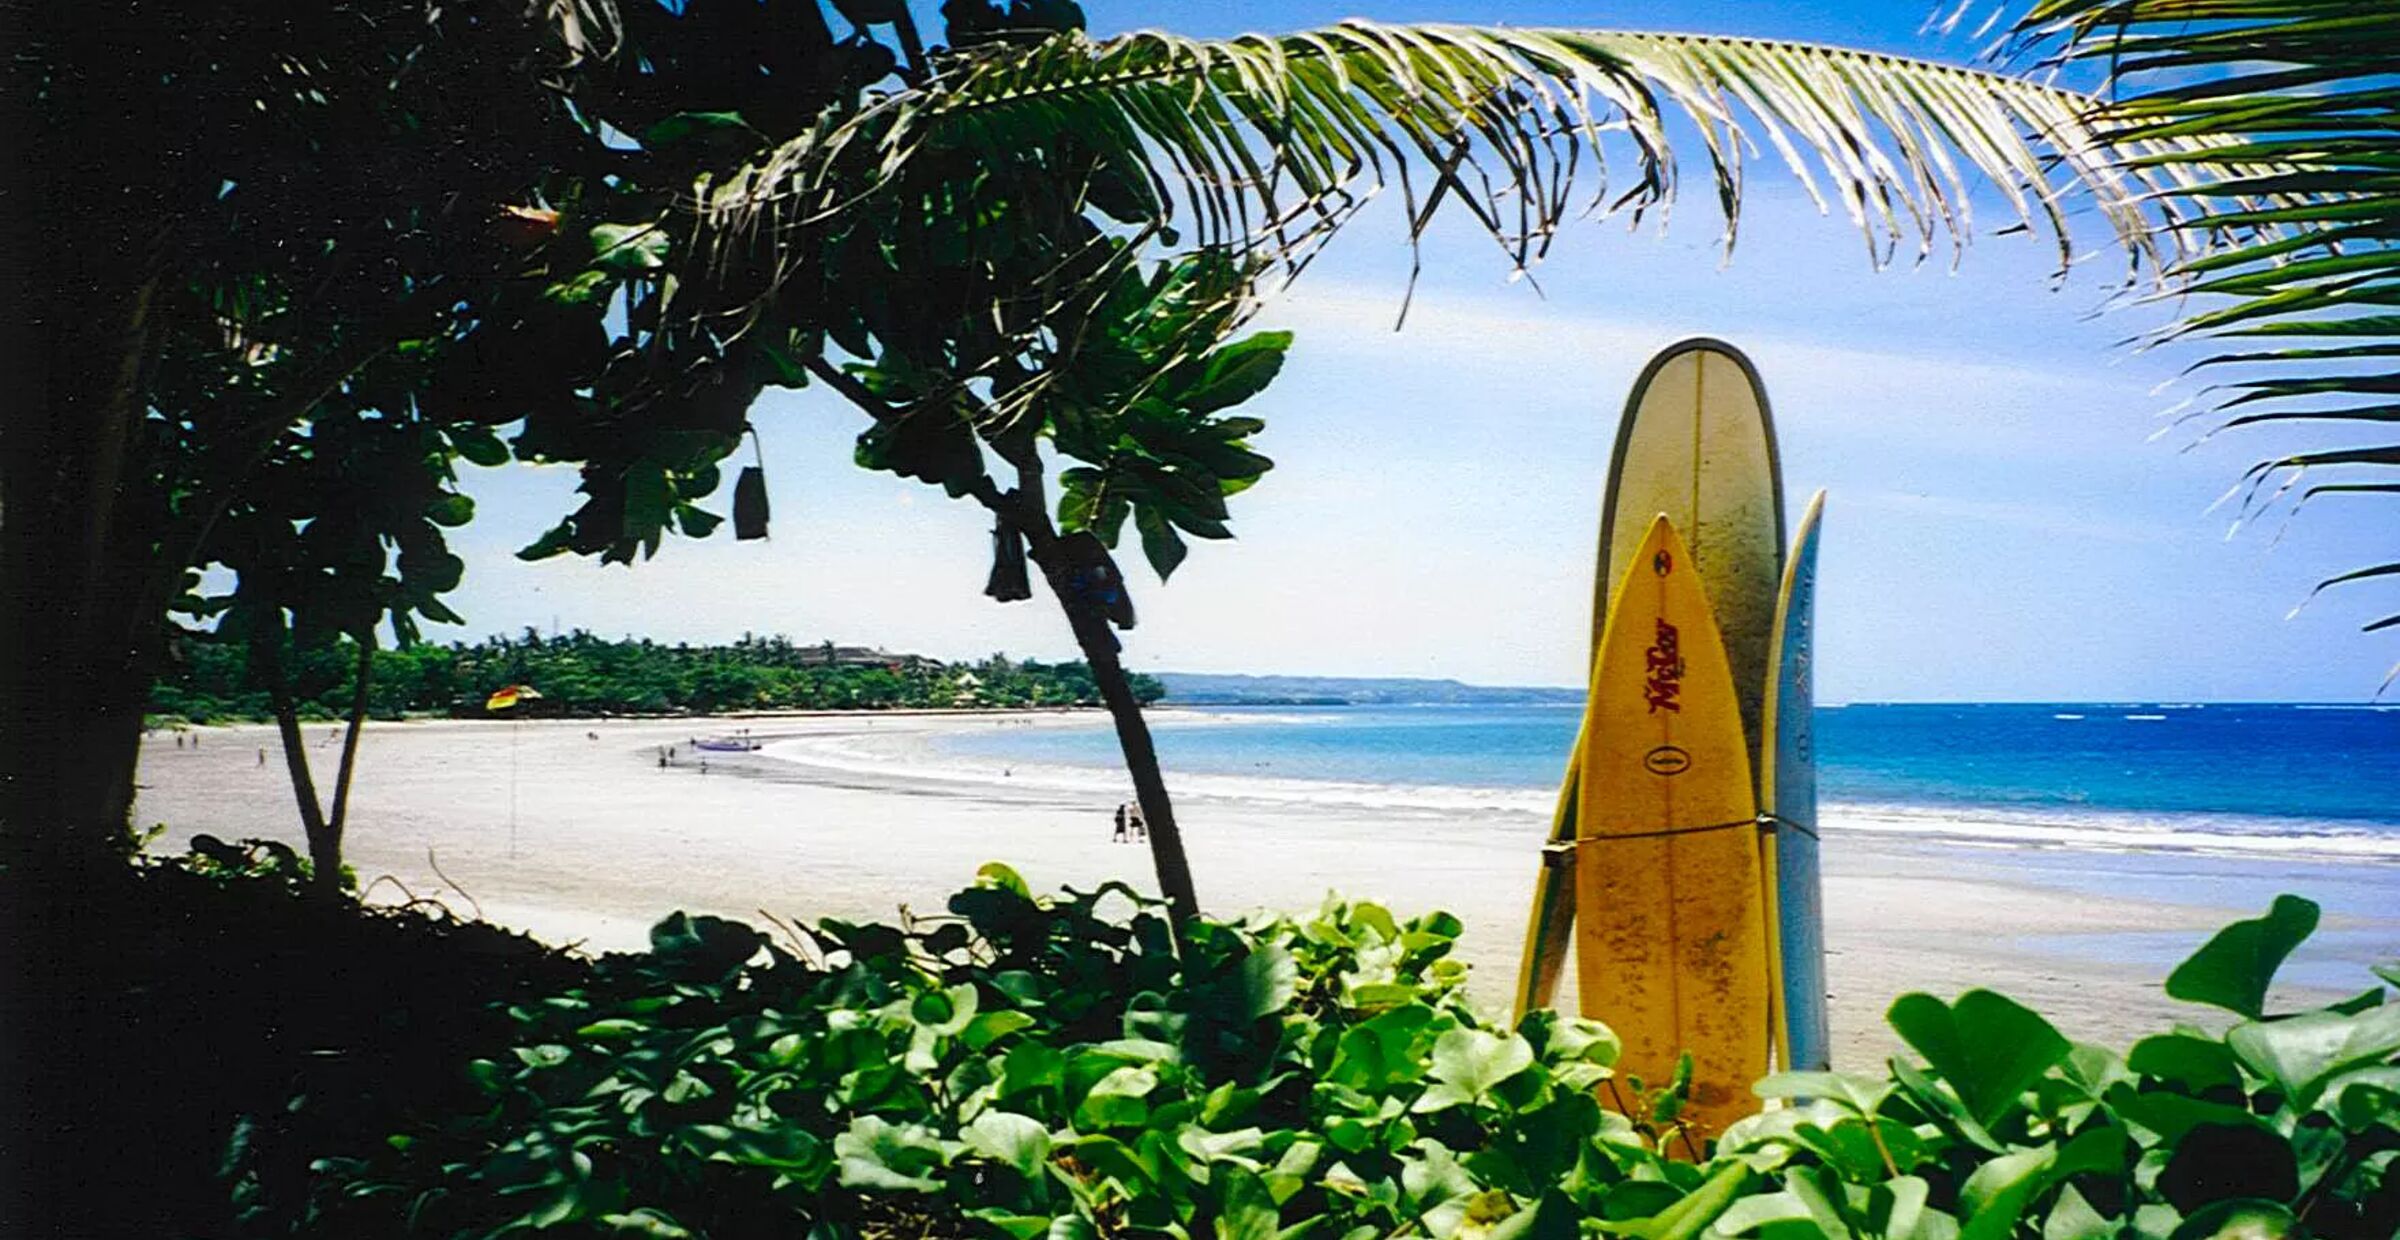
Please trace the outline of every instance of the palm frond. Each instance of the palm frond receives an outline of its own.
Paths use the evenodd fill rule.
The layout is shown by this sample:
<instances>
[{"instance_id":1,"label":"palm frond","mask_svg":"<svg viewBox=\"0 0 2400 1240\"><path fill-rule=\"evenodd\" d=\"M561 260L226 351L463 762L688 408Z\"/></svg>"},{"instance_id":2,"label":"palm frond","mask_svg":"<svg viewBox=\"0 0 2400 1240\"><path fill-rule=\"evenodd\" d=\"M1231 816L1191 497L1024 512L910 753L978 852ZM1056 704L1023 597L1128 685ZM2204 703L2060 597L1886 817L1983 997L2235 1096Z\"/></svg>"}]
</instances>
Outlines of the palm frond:
<instances>
[{"instance_id":1,"label":"palm frond","mask_svg":"<svg viewBox=\"0 0 2400 1240\"><path fill-rule=\"evenodd\" d=\"M2400 7L2387 0L2042 0L2024 14L2003 46L2006 53L2041 52L2054 64L2087 59L2109 68L2113 100L2089 119L2105 142L2182 143L2141 157L2143 168L2174 173L2158 192L2174 204L2182 226L2226 239L2207 255L2185 251L2167 270L2180 291L2200 300L2160 337L2254 341L2275 338L2328 342L2290 349L2225 348L2194 367L2233 367L2246 378L2205 392L2218 430L2306 421L2388 427L2400 418L2389 398L2400 386L2400 315L2383 310L2400 304L2400 94L2392 70L2400 60ZM2400 446L2294 453L2261 462L2245 476L2249 505L2290 495L2302 471L2334 469L2373 480L2400 469ZM2295 500L2330 492L2379 493L2400 488L2371 481L2317 485ZM2379 570L2332 577L2318 587L2385 578ZM2397 616L2370 621L2369 631L2400 624Z\"/></svg>"},{"instance_id":2,"label":"palm frond","mask_svg":"<svg viewBox=\"0 0 2400 1240\"><path fill-rule=\"evenodd\" d=\"M2142 163L2198 144L2174 135L2107 144L2086 120L2091 99L2008 76L1821 45L1712 37L1570 30L1380 25L1356 21L1309 33L1203 41L1147 31L1097 43L1071 35L957 57L928 88L893 94L850 119L789 143L713 193L704 227L718 238L807 231L901 179L927 150L1045 140L1063 134L1135 154L1146 170L1151 204L1187 245L1233 247L1297 266L1372 193L1396 185L1405 199L1413 239L1443 202L1467 211L1520 267L1539 259L1561 223L1582 214L1666 212L1680 184L1679 137L1696 135L1731 246L1746 165L1768 145L1824 211L1836 202L1865 238L1875 261L1963 248L1974 227L1971 199L1981 184L1996 186L2017 223L2049 234L2063 268L2077 252L2067 211L2079 197L2099 212L2137 269L2183 255L2192 234L2149 225L2178 220L2189 174L2176 163Z\"/></svg>"}]
</instances>

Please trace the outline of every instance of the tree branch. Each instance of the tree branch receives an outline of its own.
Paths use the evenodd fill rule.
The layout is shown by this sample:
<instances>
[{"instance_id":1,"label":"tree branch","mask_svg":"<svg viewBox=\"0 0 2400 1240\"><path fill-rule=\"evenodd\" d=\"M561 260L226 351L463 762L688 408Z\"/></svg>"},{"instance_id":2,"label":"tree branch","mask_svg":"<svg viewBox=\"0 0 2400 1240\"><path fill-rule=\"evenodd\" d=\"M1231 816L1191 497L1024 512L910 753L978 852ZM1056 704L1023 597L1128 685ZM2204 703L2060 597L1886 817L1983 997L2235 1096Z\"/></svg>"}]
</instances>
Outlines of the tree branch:
<instances>
[{"instance_id":1,"label":"tree branch","mask_svg":"<svg viewBox=\"0 0 2400 1240\"><path fill-rule=\"evenodd\" d=\"M805 363L805 368L878 422L896 421L901 415L901 411L889 402L876 395L854 376L845 373L824 360L822 356L812 356Z\"/></svg>"}]
</instances>

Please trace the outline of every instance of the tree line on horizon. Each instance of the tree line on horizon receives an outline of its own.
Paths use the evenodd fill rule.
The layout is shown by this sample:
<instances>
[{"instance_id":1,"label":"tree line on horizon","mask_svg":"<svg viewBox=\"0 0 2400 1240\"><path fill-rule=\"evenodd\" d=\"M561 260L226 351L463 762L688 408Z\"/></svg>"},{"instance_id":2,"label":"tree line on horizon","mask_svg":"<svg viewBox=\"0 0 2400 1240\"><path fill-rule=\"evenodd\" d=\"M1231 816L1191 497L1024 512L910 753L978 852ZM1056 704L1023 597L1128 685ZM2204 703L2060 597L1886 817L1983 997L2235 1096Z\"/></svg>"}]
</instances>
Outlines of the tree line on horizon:
<instances>
[{"instance_id":1,"label":"tree line on horizon","mask_svg":"<svg viewBox=\"0 0 2400 1240\"><path fill-rule=\"evenodd\" d=\"M390 720L415 715L483 717L487 695L506 684L530 685L542 696L516 709L526 714L551 716L705 714L736 710L1098 706L1103 700L1087 663L1016 660L1001 652L971 663L749 634L730 644L663 643L647 638L606 639L580 629L546 637L530 627L518 635L372 651L366 698L369 717ZM276 714L269 689L253 671L249 643L209 633L191 633L179 643L178 658L152 688L151 711L156 720L198 723L269 720ZM345 642L284 653L299 717L320 720L343 719L354 701L358 652ZM1146 706L1165 694L1156 678L1133 674L1133 691Z\"/></svg>"}]
</instances>

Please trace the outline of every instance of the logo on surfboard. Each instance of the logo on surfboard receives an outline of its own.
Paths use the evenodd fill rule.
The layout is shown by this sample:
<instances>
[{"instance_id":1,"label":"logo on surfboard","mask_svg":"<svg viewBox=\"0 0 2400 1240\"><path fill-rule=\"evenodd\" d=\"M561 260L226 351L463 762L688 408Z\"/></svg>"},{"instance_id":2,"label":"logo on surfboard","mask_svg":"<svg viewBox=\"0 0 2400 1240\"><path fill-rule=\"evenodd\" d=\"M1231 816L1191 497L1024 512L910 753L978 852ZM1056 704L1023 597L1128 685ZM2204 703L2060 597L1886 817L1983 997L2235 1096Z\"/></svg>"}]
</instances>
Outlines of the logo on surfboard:
<instances>
[{"instance_id":1,"label":"logo on surfboard","mask_svg":"<svg viewBox=\"0 0 2400 1240\"><path fill-rule=\"evenodd\" d=\"M1662 710L1680 713L1679 694L1686 667L1679 648L1679 632L1677 627L1660 617L1656 622L1653 644L1646 651L1646 677L1644 691L1649 713L1655 714Z\"/></svg>"},{"instance_id":2,"label":"logo on surfboard","mask_svg":"<svg viewBox=\"0 0 2400 1240\"><path fill-rule=\"evenodd\" d=\"M1642 759L1643 765L1651 774L1669 777L1681 774L1692 766L1689 752L1678 746L1668 744L1656 747L1647 752Z\"/></svg>"}]
</instances>

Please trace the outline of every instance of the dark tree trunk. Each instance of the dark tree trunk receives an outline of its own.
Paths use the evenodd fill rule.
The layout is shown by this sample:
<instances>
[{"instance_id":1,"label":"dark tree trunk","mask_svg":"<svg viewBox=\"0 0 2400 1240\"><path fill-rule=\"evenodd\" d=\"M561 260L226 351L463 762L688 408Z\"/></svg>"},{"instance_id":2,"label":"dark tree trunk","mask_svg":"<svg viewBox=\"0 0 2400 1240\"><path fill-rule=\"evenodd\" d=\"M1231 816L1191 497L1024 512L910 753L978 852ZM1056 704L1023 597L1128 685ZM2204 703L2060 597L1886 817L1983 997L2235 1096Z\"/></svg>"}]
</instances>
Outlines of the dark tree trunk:
<instances>
[{"instance_id":1,"label":"dark tree trunk","mask_svg":"<svg viewBox=\"0 0 2400 1240\"><path fill-rule=\"evenodd\" d=\"M19 390L0 420L0 583L0 648L9 652L0 719L0 796L8 835L29 855L76 864L106 855L129 821L142 723L167 601L153 560L156 533L140 426L139 374L150 351L152 286L142 283L113 297L87 295L45 308L52 317L12 344L32 346L30 390Z\"/></svg>"},{"instance_id":2,"label":"dark tree trunk","mask_svg":"<svg viewBox=\"0 0 2400 1240\"><path fill-rule=\"evenodd\" d=\"M1026 466L1020 470L1020 490L1003 495L994 494L987 484L979 499L1024 534L1029 553L1061 605L1111 717L1143 817L1161 894L1167 899L1180 942L1182 924L1199 914L1193 878L1150 732L1119 657L1120 646L1109 620L1094 601L1079 597L1067 583L1071 569L1049 517L1038 470Z\"/></svg>"},{"instance_id":3,"label":"dark tree trunk","mask_svg":"<svg viewBox=\"0 0 2400 1240\"><path fill-rule=\"evenodd\" d=\"M1061 594L1061 601L1113 722L1143 816L1159 884L1178 925L1199 912L1193 879L1150 732L1119 658L1118 644L1105 619Z\"/></svg>"},{"instance_id":4,"label":"dark tree trunk","mask_svg":"<svg viewBox=\"0 0 2400 1240\"><path fill-rule=\"evenodd\" d=\"M318 888L329 892L340 888L341 850L358 745L369 706L375 646L371 632L357 635L358 659L354 674L354 692L346 728L333 796L327 816L322 851L315 836L310 839L312 863Z\"/></svg>"},{"instance_id":5,"label":"dark tree trunk","mask_svg":"<svg viewBox=\"0 0 2400 1240\"><path fill-rule=\"evenodd\" d=\"M332 873L338 876L339 858L338 840L331 838L314 784L297 715L297 708L281 658L280 627L260 624L250 643L252 670L267 689L308 846L316 884L323 888L328 870L321 868L330 857Z\"/></svg>"}]
</instances>

